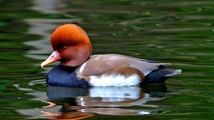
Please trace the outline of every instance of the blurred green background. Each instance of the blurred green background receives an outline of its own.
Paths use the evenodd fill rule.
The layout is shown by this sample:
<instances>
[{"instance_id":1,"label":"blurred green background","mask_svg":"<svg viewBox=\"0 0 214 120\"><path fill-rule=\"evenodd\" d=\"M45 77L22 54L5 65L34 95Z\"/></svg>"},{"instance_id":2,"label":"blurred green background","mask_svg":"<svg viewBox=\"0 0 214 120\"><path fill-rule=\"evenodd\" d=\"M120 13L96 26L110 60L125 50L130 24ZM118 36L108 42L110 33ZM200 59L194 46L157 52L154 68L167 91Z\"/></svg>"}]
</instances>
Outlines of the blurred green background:
<instances>
[{"instance_id":1,"label":"blurred green background","mask_svg":"<svg viewBox=\"0 0 214 120\"><path fill-rule=\"evenodd\" d=\"M128 115L117 116L101 115L95 115L87 119L139 119L164 120L172 119L193 120L212 119L214 108L214 95L212 91L214 87L213 76L214 67L213 64L214 52L213 54L214 28L213 23L214 1L208 0L182 0L178 1L172 0L117 0L113 1L107 0L80 0L76 1L62 0L23 0L19 1L15 0L0 0L0 97L0 118L8 120L11 119L22 119L31 118L42 119L40 110L36 111L46 104L40 101L47 99L46 93L45 76L48 70L57 64L54 64L44 69L40 69L40 63L51 53L52 49L49 41L49 37L55 28L61 24L70 23L77 23L86 30L93 44L93 54L114 53L122 54L161 62L172 63L172 68L179 68L183 71L181 75L173 77L167 80L166 85L169 92L165 99L158 101L145 103L147 104L158 105L157 111L164 111L159 114L152 114L143 116L139 115L132 116ZM138 105L135 109L142 109Z\"/></svg>"}]
</instances>

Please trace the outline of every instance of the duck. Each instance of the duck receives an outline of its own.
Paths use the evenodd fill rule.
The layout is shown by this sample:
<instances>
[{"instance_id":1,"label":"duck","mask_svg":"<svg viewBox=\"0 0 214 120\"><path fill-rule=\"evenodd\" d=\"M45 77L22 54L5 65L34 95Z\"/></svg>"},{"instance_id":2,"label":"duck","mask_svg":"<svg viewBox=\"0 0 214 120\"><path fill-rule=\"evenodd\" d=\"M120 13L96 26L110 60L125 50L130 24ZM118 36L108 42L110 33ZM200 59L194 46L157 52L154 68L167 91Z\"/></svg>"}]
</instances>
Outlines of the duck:
<instances>
[{"instance_id":1,"label":"duck","mask_svg":"<svg viewBox=\"0 0 214 120\"><path fill-rule=\"evenodd\" d=\"M41 64L42 68L49 64L54 62L59 61L60 63L54 67L47 73L46 78L46 84L54 86L79 87L87 87L100 86L98 87L107 86L131 86L145 84L164 83L166 79L172 76L176 75L181 74L181 69L173 69L165 67L169 63L159 63L155 61L133 57L119 54L99 54L91 55L92 51L92 45L90 40L86 32L79 26L75 24L63 24L57 28L52 34L50 39L53 50L52 54L45 60Z\"/></svg>"}]
</instances>

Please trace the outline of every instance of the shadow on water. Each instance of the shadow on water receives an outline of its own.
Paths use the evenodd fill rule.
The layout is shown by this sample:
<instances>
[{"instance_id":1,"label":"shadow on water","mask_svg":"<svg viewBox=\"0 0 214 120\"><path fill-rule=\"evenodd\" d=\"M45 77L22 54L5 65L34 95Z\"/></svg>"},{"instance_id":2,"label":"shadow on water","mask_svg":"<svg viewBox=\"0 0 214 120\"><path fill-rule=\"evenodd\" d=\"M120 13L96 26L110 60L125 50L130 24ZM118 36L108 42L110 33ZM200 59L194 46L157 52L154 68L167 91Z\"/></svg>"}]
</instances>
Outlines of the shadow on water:
<instances>
[{"instance_id":1,"label":"shadow on water","mask_svg":"<svg viewBox=\"0 0 214 120\"><path fill-rule=\"evenodd\" d=\"M0 91L1 95L0 104L0 119L22 119L33 118L50 119L61 118L114 119L156 119L160 120L171 119L199 120L206 119L212 119L212 115L214 106L212 90L214 86L213 79L213 60L214 56L213 51L214 42L213 31L213 10L214 2L209 0L198 0L178 1L170 0L166 1L158 0L146 0L142 1L136 0L120 0L113 2L105 0L101 1L95 0L90 2L85 0L76 1L60 0L24 0L20 1L12 0L0 0L0 60ZM93 44L93 54L108 53L116 53L163 62L173 63L173 68L181 68L183 72L181 75L168 79L166 85L158 85L138 87L124 87L82 88L70 88L47 86L45 84L45 75L55 64L44 69L40 69L40 63L51 53L52 49L49 41L50 35L56 27L65 23L77 23L86 30Z\"/></svg>"}]
</instances>

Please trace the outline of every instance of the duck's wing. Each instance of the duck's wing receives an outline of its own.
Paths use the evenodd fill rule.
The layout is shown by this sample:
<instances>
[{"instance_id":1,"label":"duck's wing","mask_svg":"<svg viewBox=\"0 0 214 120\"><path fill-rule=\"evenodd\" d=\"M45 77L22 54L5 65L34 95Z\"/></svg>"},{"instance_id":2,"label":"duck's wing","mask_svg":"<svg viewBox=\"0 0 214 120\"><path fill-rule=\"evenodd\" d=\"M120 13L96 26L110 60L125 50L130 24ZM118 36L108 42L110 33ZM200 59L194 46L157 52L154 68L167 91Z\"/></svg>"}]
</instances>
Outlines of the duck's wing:
<instances>
[{"instance_id":1,"label":"duck's wing","mask_svg":"<svg viewBox=\"0 0 214 120\"><path fill-rule=\"evenodd\" d=\"M81 65L77 71L77 74L81 76L87 76L104 74L105 73L113 70L123 66L127 66L130 67L135 68L141 71L144 75L145 76L151 72L152 71L158 69L158 67L162 64L156 62L142 59L135 58L127 56L115 54L106 54L102 55L95 55L91 56L89 60L82 65Z\"/></svg>"}]
</instances>

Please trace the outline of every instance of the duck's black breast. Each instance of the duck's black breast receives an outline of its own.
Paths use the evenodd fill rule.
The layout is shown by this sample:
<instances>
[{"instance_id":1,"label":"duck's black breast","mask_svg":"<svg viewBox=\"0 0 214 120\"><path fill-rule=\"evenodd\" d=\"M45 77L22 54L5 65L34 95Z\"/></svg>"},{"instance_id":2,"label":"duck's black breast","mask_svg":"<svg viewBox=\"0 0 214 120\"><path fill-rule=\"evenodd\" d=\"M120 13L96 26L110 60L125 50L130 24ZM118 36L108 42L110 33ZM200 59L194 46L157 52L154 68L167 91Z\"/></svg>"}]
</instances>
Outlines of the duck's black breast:
<instances>
[{"instance_id":1,"label":"duck's black breast","mask_svg":"<svg viewBox=\"0 0 214 120\"><path fill-rule=\"evenodd\" d=\"M76 76L75 69L76 71L77 67L71 67L60 64L56 66L49 71L47 75L46 80L47 84L57 86L61 86L78 87L88 87L92 86L88 83L89 82L83 79L79 80Z\"/></svg>"}]
</instances>

